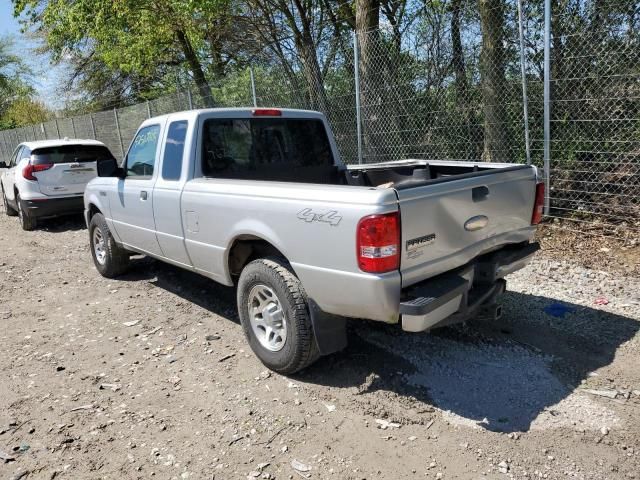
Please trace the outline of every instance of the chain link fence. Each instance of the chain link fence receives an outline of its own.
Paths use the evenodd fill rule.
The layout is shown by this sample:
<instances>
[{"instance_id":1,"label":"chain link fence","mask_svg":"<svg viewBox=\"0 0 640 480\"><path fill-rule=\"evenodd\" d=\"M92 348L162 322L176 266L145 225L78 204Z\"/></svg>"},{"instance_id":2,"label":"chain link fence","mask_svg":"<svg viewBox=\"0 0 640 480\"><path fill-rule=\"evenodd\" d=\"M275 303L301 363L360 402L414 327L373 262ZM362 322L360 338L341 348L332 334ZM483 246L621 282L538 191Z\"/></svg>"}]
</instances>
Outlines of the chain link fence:
<instances>
[{"instance_id":1,"label":"chain link fence","mask_svg":"<svg viewBox=\"0 0 640 480\"><path fill-rule=\"evenodd\" d=\"M551 132L550 145L551 159L550 182L550 216L568 218L577 227L584 229L603 229L629 239L638 239L640 230L640 7L636 2L610 0L597 2L582 15L557 9L553 12L554 32L551 60Z\"/></svg>"},{"instance_id":2,"label":"chain link fence","mask_svg":"<svg viewBox=\"0 0 640 480\"><path fill-rule=\"evenodd\" d=\"M149 117L193 108L270 106L319 110L327 115L345 163L365 163L406 158L495 161L543 165L544 21L540 2L524 2L523 44L519 40L519 15L516 1L484 0L451 0L405 14L413 19L402 26L384 21L380 29L357 35L347 32L327 38L315 51L315 60L299 54L293 38L284 38L254 54L249 67L210 84L211 95L203 98L199 89L187 89L148 102L0 132L0 159L8 160L16 145L22 141L55 138L95 138L103 141L118 158L122 158L140 122ZM584 229L595 229L629 239L637 239L640 232L640 59L640 9L625 0L562 1L553 3L550 73L550 156L548 186L549 215ZM526 140L524 107L528 105L529 149ZM523 94L523 83L528 89L528 99Z\"/></svg>"}]
</instances>

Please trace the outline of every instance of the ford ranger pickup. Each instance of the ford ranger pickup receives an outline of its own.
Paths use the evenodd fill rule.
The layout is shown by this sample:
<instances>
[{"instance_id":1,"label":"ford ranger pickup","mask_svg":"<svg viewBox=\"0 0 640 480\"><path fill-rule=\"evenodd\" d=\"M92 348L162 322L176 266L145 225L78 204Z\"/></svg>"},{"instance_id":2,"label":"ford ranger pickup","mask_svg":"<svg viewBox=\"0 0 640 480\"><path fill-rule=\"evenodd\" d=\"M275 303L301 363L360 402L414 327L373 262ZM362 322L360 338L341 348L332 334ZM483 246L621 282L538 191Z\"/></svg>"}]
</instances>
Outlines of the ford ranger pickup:
<instances>
[{"instance_id":1,"label":"ford ranger pickup","mask_svg":"<svg viewBox=\"0 0 640 480\"><path fill-rule=\"evenodd\" d=\"M544 191L535 166L474 162L407 159L371 164L343 165L326 117L313 111L256 108L194 110L151 118L141 125L120 165L112 157L97 161L98 177L89 182L83 196L91 253L97 270L108 279L124 273L133 254L144 254L237 288L237 307L243 330L253 351L267 367L284 374L296 372L322 356L346 347L346 318L357 318L397 324L405 331L419 332L470 319L480 314L497 317L500 313L498 298L505 290L505 276L525 265L539 247L533 240L536 224L541 221Z\"/></svg>"}]
</instances>

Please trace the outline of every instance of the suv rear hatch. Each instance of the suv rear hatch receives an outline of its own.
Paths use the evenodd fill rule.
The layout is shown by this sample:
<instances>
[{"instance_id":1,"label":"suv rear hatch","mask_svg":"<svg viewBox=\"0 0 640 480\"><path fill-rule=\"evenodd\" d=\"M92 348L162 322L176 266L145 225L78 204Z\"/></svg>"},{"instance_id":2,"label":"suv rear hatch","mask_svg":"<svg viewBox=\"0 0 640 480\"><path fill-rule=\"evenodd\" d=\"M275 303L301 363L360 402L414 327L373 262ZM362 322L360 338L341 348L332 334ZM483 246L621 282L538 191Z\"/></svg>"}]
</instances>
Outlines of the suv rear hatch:
<instances>
[{"instance_id":1,"label":"suv rear hatch","mask_svg":"<svg viewBox=\"0 0 640 480\"><path fill-rule=\"evenodd\" d=\"M400 208L402 241L400 266L403 288L463 265L479 255L496 249L507 244L530 240L535 229L531 225L532 213L536 197L536 184L537 178L535 166L518 165L478 164L469 166L467 172L440 176L424 181L395 186ZM459 163L455 168L464 168Z\"/></svg>"},{"instance_id":2,"label":"suv rear hatch","mask_svg":"<svg viewBox=\"0 0 640 480\"><path fill-rule=\"evenodd\" d=\"M37 180L41 193L48 196L61 196L82 195L87 183L97 175L96 166L96 160L113 157L107 147L99 145L68 144L68 145L41 148L33 150L30 164L33 166L32 176Z\"/></svg>"}]
</instances>

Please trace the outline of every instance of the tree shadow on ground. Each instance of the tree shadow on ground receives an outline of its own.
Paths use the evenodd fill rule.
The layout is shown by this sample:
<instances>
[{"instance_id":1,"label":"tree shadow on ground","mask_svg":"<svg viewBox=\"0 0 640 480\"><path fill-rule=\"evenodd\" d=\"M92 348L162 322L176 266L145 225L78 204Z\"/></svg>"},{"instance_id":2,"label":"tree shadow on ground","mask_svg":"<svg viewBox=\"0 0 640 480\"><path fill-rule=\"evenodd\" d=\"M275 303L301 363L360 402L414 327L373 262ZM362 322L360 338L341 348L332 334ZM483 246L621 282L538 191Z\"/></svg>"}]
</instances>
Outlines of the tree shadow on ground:
<instances>
[{"instance_id":1,"label":"tree shadow on ground","mask_svg":"<svg viewBox=\"0 0 640 480\"><path fill-rule=\"evenodd\" d=\"M498 321L473 321L464 326L447 327L428 333L405 333L398 326L358 320L349 321L349 346L343 352L319 359L316 363L294 377L298 382L341 388L357 388L361 396L384 390L411 398L427 407L435 406L487 429L506 432L528 430L541 413L549 411L553 414L553 406L565 399L594 371L611 363L619 347L638 333L640 322L630 318L579 305L564 304L570 311L562 317L553 317L544 312L545 307L558 303L556 299L513 292L504 294L504 317ZM197 274L153 260L143 258L134 260L131 271L120 279L128 281L145 280L209 311L238 323L234 288L225 287Z\"/></svg>"}]
</instances>

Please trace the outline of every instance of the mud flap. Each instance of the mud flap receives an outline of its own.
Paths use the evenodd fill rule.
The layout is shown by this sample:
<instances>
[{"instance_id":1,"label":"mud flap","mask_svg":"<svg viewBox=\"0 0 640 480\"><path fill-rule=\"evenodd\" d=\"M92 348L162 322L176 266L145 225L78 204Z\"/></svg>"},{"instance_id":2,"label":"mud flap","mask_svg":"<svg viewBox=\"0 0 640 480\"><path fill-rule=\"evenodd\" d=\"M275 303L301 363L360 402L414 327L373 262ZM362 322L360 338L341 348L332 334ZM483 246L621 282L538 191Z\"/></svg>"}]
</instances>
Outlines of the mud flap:
<instances>
[{"instance_id":1,"label":"mud flap","mask_svg":"<svg viewBox=\"0 0 640 480\"><path fill-rule=\"evenodd\" d=\"M324 312L320 308L311 298L308 301L309 308L314 334L320 355L328 355L343 350L347 345L346 318Z\"/></svg>"}]
</instances>

